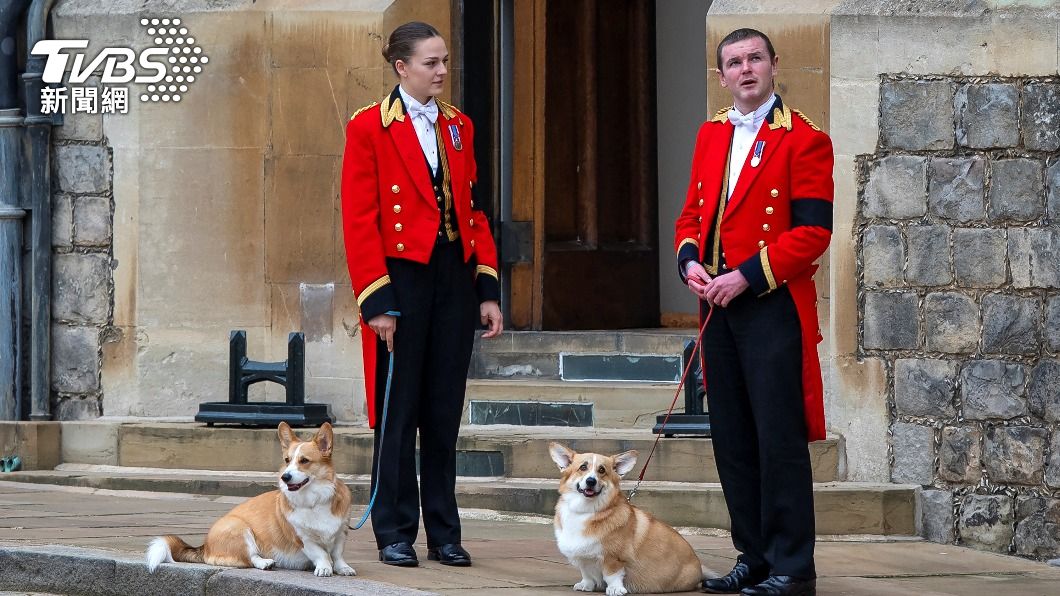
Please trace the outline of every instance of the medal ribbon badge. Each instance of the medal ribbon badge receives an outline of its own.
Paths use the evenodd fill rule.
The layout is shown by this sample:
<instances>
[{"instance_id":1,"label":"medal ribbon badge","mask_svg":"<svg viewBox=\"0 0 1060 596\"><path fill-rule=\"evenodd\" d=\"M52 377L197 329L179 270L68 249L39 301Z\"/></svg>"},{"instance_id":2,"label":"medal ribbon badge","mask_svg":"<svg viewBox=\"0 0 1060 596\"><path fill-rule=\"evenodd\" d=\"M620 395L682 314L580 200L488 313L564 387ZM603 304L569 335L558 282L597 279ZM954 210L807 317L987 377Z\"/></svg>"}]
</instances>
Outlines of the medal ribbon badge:
<instances>
[{"instance_id":1,"label":"medal ribbon badge","mask_svg":"<svg viewBox=\"0 0 1060 596\"><path fill-rule=\"evenodd\" d=\"M749 164L753 167L756 167L760 164L765 144L765 141L760 140L755 143L752 159Z\"/></svg>"},{"instance_id":2,"label":"medal ribbon badge","mask_svg":"<svg viewBox=\"0 0 1060 596\"><path fill-rule=\"evenodd\" d=\"M462 150L462 144L461 139L458 128L457 124L451 124L448 126L450 133L454 149L458 150Z\"/></svg>"}]
</instances>

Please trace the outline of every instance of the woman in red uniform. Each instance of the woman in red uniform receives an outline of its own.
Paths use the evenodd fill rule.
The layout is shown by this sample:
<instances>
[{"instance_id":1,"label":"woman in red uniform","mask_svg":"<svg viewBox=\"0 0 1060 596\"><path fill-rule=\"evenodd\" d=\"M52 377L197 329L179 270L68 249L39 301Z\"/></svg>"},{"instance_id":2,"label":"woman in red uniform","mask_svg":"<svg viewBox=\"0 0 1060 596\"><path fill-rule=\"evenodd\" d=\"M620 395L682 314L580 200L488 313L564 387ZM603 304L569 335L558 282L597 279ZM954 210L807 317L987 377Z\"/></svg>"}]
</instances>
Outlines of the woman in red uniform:
<instances>
[{"instance_id":1,"label":"woman in red uniform","mask_svg":"<svg viewBox=\"0 0 1060 596\"><path fill-rule=\"evenodd\" d=\"M475 200L476 165L473 153L473 126L468 116L438 98L447 77L448 50L438 31L427 23L409 22L394 30L382 52L398 77L398 85L383 99L357 111L348 123L342 174L342 215L348 267L360 311L369 420L375 431L374 461L383 456L382 466L373 465L373 487L379 486L372 517L381 562L411 567L419 564L414 547L422 505L429 559L449 565L470 566L471 556L463 549L455 495L456 445L476 324L488 325L484 338L497 337L502 331L496 249L487 218ZM394 362L385 434L382 427L383 401L390 357ZM416 487L416 431L420 436L420 487Z\"/></svg>"}]
</instances>

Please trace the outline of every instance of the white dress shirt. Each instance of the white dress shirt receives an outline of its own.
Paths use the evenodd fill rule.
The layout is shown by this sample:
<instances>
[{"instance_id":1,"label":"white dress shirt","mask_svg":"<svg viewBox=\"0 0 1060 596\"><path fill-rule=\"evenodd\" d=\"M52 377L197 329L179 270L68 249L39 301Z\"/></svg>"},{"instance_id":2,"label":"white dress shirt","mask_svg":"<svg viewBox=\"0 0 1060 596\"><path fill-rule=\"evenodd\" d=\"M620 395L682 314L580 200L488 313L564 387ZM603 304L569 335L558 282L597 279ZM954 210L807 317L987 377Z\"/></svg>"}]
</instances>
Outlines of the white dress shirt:
<instances>
[{"instance_id":1,"label":"white dress shirt","mask_svg":"<svg viewBox=\"0 0 1060 596\"><path fill-rule=\"evenodd\" d=\"M434 174L438 171L438 146L435 131L435 124L438 114L437 105L433 96L426 104L422 104L410 95L399 85L399 91L410 116L420 144L424 154Z\"/></svg>"},{"instance_id":2,"label":"white dress shirt","mask_svg":"<svg viewBox=\"0 0 1060 596\"><path fill-rule=\"evenodd\" d=\"M748 154L752 147L760 129L776 99L776 94L771 94L768 100L751 113L746 115L739 112L735 107L729 111L729 118L734 124L734 133L729 164L728 194L727 198L731 197Z\"/></svg>"}]
</instances>

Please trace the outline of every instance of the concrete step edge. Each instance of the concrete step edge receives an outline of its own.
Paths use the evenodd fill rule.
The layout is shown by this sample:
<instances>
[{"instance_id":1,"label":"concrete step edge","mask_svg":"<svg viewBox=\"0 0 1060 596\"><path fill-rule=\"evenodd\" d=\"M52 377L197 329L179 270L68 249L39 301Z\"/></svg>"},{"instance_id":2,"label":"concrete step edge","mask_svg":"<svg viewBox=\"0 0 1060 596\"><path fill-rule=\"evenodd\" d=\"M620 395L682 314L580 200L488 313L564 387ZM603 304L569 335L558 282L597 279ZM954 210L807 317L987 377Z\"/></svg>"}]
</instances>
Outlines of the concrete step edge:
<instances>
[{"instance_id":1,"label":"concrete step edge","mask_svg":"<svg viewBox=\"0 0 1060 596\"><path fill-rule=\"evenodd\" d=\"M231 569L198 564L164 564L151 574L142 559L111 551L62 546L37 546L27 547L0 545L0 589L22 592L50 592L60 594L88 594L108 596L154 596L158 594L202 594L208 596L236 594L253 594L295 596L323 596L329 594L395 596L432 594L427 592L355 577L316 577L312 573L282 570L265 573L255 569Z\"/></svg>"}]
</instances>

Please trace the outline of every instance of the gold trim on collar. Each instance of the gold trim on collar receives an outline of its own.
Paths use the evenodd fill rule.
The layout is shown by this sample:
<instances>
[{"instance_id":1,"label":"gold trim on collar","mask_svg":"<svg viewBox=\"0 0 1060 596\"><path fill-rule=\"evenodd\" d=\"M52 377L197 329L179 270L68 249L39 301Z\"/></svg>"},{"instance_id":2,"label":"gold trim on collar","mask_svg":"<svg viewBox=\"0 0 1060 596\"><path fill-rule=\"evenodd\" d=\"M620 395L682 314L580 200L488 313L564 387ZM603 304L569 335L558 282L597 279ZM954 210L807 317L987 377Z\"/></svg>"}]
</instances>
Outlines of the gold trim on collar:
<instances>
[{"instance_id":1,"label":"gold trim on collar","mask_svg":"<svg viewBox=\"0 0 1060 596\"><path fill-rule=\"evenodd\" d=\"M710 122L725 122L727 119L727 113L735 107L733 106L728 106L717 111L711 119Z\"/></svg>"},{"instance_id":2,"label":"gold trim on collar","mask_svg":"<svg viewBox=\"0 0 1060 596\"><path fill-rule=\"evenodd\" d=\"M448 119L454 119L460 112L460 110L451 104L435 98L437 104L442 114ZM460 120L461 127L464 121Z\"/></svg>"},{"instance_id":3,"label":"gold trim on collar","mask_svg":"<svg viewBox=\"0 0 1060 596\"><path fill-rule=\"evenodd\" d=\"M391 96L387 95L382 101L380 110L382 122L382 127L387 128L395 119L399 122L403 122L405 117L404 114L404 108L400 96L396 97L391 103Z\"/></svg>"},{"instance_id":4,"label":"gold trim on collar","mask_svg":"<svg viewBox=\"0 0 1060 596\"><path fill-rule=\"evenodd\" d=\"M769 130L774 130L783 127L790 132L792 128L791 111L787 105L783 105L783 111L779 108L774 108L773 115L773 122L769 124Z\"/></svg>"},{"instance_id":5,"label":"gold trim on collar","mask_svg":"<svg viewBox=\"0 0 1060 596\"><path fill-rule=\"evenodd\" d=\"M791 110L797 115L808 125L815 131L821 131L821 129L816 125L804 114L800 110L796 109Z\"/></svg>"},{"instance_id":6,"label":"gold trim on collar","mask_svg":"<svg viewBox=\"0 0 1060 596\"><path fill-rule=\"evenodd\" d=\"M356 297L359 308L367 298L382 287L391 283L391 279L389 275L385 275L370 284Z\"/></svg>"},{"instance_id":7,"label":"gold trim on collar","mask_svg":"<svg viewBox=\"0 0 1060 596\"><path fill-rule=\"evenodd\" d=\"M379 104L378 102L372 102L371 104L367 105L356 110L350 118L352 120L362 113L366 111Z\"/></svg>"},{"instance_id":8,"label":"gold trim on collar","mask_svg":"<svg viewBox=\"0 0 1060 596\"><path fill-rule=\"evenodd\" d=\"M476 270L476 274L485 274L499 280L499 277L497 271L491 267L483 265L477 265Z\"/></svg>"}]
</instances>

